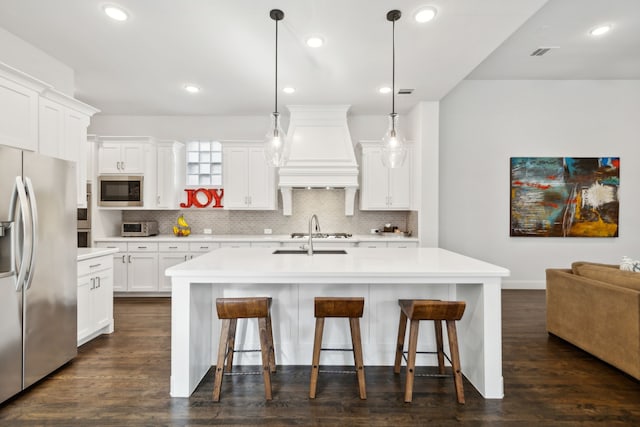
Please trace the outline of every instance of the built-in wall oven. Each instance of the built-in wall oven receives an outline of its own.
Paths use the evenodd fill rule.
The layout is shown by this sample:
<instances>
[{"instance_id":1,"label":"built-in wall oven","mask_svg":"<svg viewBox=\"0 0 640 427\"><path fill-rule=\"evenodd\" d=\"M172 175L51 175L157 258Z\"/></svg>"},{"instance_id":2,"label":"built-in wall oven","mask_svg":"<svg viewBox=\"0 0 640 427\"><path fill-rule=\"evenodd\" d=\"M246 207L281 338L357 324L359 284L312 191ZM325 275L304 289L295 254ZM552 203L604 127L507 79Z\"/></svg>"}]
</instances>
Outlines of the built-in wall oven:
<instances>
[{"instance_id":1,"label":"built-in wall oven","mask_svg":"<svg viewBox=\"0 0 640 427\"><path fill-rule=\"evenodd\" d=\"M92 210L91 206L92 204L91 183L87 183L87 208L77 208L77 247L91 247L91 224Z\"/></svg>"}]
</instances>

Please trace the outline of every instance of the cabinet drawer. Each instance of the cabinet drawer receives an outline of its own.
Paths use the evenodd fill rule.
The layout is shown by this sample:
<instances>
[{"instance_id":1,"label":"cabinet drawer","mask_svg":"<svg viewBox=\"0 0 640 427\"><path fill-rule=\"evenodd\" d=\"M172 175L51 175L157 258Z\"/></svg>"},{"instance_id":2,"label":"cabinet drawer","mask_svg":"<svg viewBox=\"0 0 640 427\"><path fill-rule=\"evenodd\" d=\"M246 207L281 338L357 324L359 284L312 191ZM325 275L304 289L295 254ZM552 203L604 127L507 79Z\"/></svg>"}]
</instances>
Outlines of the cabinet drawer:
<instances>
[{"instance_id":1,"label":"cabinet drawer","mask_svg":"<svg viewBox=\"0 0 640 427\"><path fill-rule=\"evenodd\" d=\"M189 251L189 243L185 242L162 242L158 244L158 250L161 252L185 252Z\"/></svg>"},{"instance_id":2,"label":"cabinet drawer","mask_svg":"<svg viewBox=\"0 0 640 427\"><path fill-rule=\"evenodd\" d=\"M220 243L220 248L241 248L250 247L252 243L248 242L224 242Z\"/></svg>"},{"instance_id":3,"label":"cabinet drawer","mask_svg":"<svg viewBox=\"0 0 640 427\"><path fill-rule=\"evenodd\" d=\"M111 267L112 255L107 255L109 256L104 256L78 261L77 265L78 273L78 277L91 274L100 271L107 269Z\"/></svg>"},{"instance_id":4,"label":"cabinet drawer","mask_svg":"<svg viewBox=\"0 0 640 427\"><path fill-rule=\"evenodd\" d=\"M135 242L135 243L132 242L127 244L127 248L129 252L157 252L158 250L158 243Z\"/></svg>"},{"instance_id":5,"label":"cabinet drawer","mask_svg":"<svg viewBox=\"0 0 640 427\"><path fill-rule=\"evenodd\" d=\"M418 246L417 242L388 242L387 244L389 248L414 248L418 247Z\"/></svg>"},{"instance_id":6,"label":"cabinet drawer","mask_svg":"<svg viewBox=\"0 0 640 427\"><path fill-rule=\"evenodd\" d=\"M271 242L267 241L268 242L252 242L250 243L251 247L256 247L275 248L280 247L280 242L272 241Z\"/></svg>"},{"instance_id":7,"label":"cabinet drawer","mask_svg":"<svg viewBox=\"0 0 640 427\"><path fill-rule=\"evenodd\" d=\"M96 246L98 247L105 248L116 248L121 252L126 252L127 250L127 243L125 242L97 242Z\"/></svg>"},{"instance_id":8,"label":"cabinet drawer","mask_svg":"<svg viewBox=\"0 0 640 427\"><path fill-rule=\"evenodd\" d=\"M192 252L203 252L201 253L209 252L220 247L219 243L191 242L193 243L189 243L189 251Z\"/></svg>"},{"instance_id":9,"label":"cabinet drawer","mask_svg":"<svg viewBox=\"0 0 640 427\"><path fill-rule=\"evenodd\" d=\"M386 248L388 243L384 242L368 241L363 241L365 242L359 242L358 247L371 248Z\"/></svg>"}]
</instances>

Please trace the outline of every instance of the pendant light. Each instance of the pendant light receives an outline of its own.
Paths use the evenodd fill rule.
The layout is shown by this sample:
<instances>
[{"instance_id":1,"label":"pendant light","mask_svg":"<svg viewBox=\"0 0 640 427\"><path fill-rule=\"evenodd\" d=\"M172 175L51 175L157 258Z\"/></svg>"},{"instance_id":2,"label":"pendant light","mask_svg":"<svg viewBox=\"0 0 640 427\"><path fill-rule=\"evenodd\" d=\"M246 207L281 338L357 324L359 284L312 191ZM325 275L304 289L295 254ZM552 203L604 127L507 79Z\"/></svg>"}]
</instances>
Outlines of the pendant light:
<instances>
[{"instance_id":1,"label":"pendant light","mask_svg":"<svg viewBox=\"0 0 640 427\"><path fill-rule=\"evenodd\" d=\"M392 22L392 111L389 117L389 126L387 131L382 140L382 162L385 167L392 168L396 168L401 167L405 159L407 150L405 142L398 129L398 116L395 110L395 23L401 16L400 10L391 10L386 14L387 20Z\"/></svg>"},{"instance_id":2,"label":"pendant light","mask_svg":"<svg viewBox=\"0 0 640 427\"><path fill-rule=\"evenodd\" d=\"M288 155L288 144L286 144L286 136L280 125L280 115L278 112L277 93L278 95L278 22L284 18L284 12L278 9L274 9L270 11L270 17L274 20L276 25L275 38L275 104L274 111L271 115L271 122L269 130L266 135L264 150L265 156L268 164L274 167L280 167L284 165Z\"/></svg>"}]
</instances>

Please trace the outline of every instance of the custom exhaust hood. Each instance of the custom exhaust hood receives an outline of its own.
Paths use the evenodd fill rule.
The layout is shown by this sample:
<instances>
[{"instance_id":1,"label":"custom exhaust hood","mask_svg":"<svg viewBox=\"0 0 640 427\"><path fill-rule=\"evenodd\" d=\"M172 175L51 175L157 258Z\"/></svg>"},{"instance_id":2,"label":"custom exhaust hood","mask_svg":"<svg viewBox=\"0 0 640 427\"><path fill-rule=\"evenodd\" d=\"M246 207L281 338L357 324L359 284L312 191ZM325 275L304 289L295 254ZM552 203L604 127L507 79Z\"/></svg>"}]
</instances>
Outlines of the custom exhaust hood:
<instances>
[{"instance_id":1,"label":"custom exhaust hood","mask_svg":"<svg viewBox=\"0 0 640 427\"><path fill-rule=\"evenodd\" d=\"M358 166L347 122L347 112L350 105L293 105L287 107L290 112L288 135L290 147L288 160L279 170L279 186L283 201L283 215L292 215L292 189L297 188L345 188L345 215L354 215L355 192L358 188Z\"/></svg>"}]
</instances>

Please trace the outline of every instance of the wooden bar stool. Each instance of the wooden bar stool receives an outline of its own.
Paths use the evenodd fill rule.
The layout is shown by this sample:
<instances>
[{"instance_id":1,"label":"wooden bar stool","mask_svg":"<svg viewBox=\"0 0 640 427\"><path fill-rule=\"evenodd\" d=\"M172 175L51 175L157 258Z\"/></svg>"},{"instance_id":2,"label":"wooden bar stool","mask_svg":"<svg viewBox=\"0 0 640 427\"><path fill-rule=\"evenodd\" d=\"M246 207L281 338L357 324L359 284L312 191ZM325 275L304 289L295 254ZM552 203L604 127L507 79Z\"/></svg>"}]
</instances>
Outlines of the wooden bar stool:
<instances>
[{"instance_id":1,"label":"wooden bar stool","mask_svg":"<svg viewBox=\"0 0 640 427\"><path fill-rule=\"evenodd\" d=\"M445 376L444 357L448 359L451 364L458 403L465 404L462 376L459 357L457 334L455 321L460 320L465 310L465 302L430 300L398 300L401 309L394 369L395 374L400 374L401 364L401 359L405 358L407 365L406 369L405 402L411 402L412 398L415 372L415 364L416 354L437 354L438 360L439 374L426 376ZM417 342L420 320L434 320L437 351L417 351ZM446 321L451 358L443 352L442 321ZM404 352L404 342L406 330L407 319L411 319L408 352Z\"/></svg>"},{"instance_id":2,"label":"wooden bar stool","mask_svg":"<svg viewBox=\"0 0 640 427\"><path fill-rule=\"evenodd\" d=\"M359 318L363 317L364 298L358 297L354 298L344 297L316 297L314 300L314 311L316 319L314 345L311 376L310 387L310 398L315 399L319 370L320 354L321 350L330 351L353 351L359 390L360 399L366 399L366 390ZM349 318L352 344L352 348L346 349L322 348L324 321L326 317L333 318ZM322 371L324 372L343 373L336 371Z\"/></svg>"},{"instance_id":3,"label":"wooden bar stool","mask_svg":"<svg viewBox=\"0 0 640 427\"><path fill-rule=\"evenodd\" d=\"M276 373L276 368L270 308L272 299L267 297L257 297L253 298L216 298L216 305L218 316L222 323L215 375L213 395L213 401L219 402L223 377L226 373L231 376L234 352L252 352L261 351L262 359L262 370L252 374L262 374L264 382L266 400L272 400L271 381L270 373ZM257 350L234 350L237 320L241 318L258 318L258 323L261 349Z\"/></svg>"}]
</instances>

